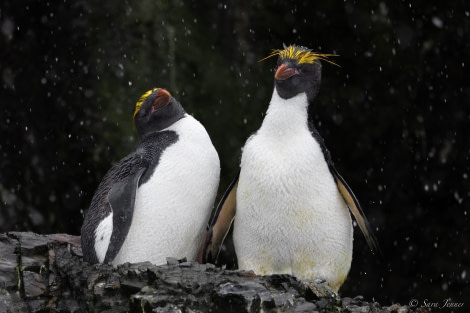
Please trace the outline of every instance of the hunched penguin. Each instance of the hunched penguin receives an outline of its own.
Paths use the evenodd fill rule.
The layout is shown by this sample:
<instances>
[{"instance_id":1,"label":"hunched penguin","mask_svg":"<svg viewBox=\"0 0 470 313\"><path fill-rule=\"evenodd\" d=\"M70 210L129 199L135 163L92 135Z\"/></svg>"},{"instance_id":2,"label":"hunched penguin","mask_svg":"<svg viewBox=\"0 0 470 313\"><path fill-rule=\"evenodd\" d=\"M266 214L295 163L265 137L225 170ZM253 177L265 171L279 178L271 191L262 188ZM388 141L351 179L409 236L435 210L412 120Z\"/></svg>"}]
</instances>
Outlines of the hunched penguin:
<instances>
[{"instance_id":1,"label":"hunched penguin","mask_svg":"<svg viewBox=\"0 0 470 313\"><path fill-rule=\"evenodd\" d=\"M167 257L194 259L203 233L209 219L218 187L220 171L220 163L218 155L204 127L194 118L186 113L181 105L166 89L154 88L143 94L135 106L134 121L140 140L135 150L122 159L109 170L99 185L93 197L81 230L81 237L84 261L91 263L110 263L117 265L127 262L133 263L147 261L157 264L165 263Z\"/></svg>"}]
</instances>

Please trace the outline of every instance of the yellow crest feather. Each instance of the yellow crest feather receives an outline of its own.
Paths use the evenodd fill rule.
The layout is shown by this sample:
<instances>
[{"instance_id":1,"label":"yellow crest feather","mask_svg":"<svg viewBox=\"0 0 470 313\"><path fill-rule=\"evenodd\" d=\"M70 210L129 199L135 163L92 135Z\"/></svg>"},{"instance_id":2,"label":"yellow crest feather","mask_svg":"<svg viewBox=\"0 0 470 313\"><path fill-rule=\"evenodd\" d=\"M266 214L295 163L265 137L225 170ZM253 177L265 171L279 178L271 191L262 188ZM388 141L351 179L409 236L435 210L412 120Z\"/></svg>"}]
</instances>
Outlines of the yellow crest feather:
<instances>
[{"instance_id":1,"label":"yellow crest feather","mask_svg":"<svg viewBox=\"0 0 470 313\"><path fill-rule=\"evenodd\" d=\"M313 50L298 46L292 45L284 48L283 50L279 49L275 49L266 57L260 60L260 62L272 57L279 56L282 60L287 59L295 60L299 64L313 64L316 60L320 60L325 61L336 66L340 66L327 58L337 56L339 55L333 54L322 54L311 52Z\"/></svg>"},{"instance_id":2,"label":"yellow crest feather","mask_svg":"<svg viewBox=\"0 0 470 313\"><path fill-rule=\"evenodd\" d=\"M147 98L148 96L159 89L161 88L154 88L147 91L143 94L142 95L137 102L135 106L135 110L133 116L134 120L135 118L135 117L139 111L143 103Z\"/></svg>"}]
</instances>

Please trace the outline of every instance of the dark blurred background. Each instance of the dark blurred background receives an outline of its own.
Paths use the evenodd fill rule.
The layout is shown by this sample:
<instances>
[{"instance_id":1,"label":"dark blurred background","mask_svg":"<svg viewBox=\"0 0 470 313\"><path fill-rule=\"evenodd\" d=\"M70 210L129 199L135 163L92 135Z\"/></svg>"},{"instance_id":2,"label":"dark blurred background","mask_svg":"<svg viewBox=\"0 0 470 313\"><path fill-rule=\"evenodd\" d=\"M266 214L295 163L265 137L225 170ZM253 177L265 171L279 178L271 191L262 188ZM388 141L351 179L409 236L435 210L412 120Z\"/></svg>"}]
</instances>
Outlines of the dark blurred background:
<instances>
[{"instance_id":1,"label":"dark blurred background","mask_svg":"<svg viewBox=\"0 0 470 313\"><path fill-rule=\"evenodd\" d=\"M382 262L369 251L360 231L356 228L353 266L347 281L341 290L343 296L361 295L388 304L399 302L406 305L411 300L440 302L449 297L470 309L470 234L469 227L470 165L469 160L470 138L470 5L464 1L342 1L144 1L135 2L103 0L23 1L0 1L0 231L64 232L78 235L85 211L99 182L111 165L130 152L137 142L131 119L135 102L143 92L155 86L168 88L185 108L205 125L220 155L222 168L220 195L224 191L237 171L241 148L248 136L259 127L272 93L274 59L258 62L274 48L282 48L283 43L304 45L318 52L340 54L334 59L341 67L324 64L322 87L317 100L314 118L338 168L359 198L380 242L384 255Z\"/></svg>"}]
</instances>

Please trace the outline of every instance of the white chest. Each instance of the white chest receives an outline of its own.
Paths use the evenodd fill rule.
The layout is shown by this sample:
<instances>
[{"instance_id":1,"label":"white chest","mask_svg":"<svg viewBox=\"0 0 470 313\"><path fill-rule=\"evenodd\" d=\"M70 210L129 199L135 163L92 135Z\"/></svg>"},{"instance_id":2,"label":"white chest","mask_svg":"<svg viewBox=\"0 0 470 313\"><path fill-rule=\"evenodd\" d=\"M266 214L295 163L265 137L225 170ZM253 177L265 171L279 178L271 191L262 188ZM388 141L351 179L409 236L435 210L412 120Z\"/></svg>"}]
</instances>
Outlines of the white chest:
<instances>
[{"instance_id":1,"label":"white chest","mask_svg":"<svg viewBox=\"0 0 470 313\"><path fill-rule=\"evenodd\" d=\"M218 155L202 125L189 115L168 128L176 131L179 136L178 141L163 152L158 165L150 179L137 190L133 219L127 236L120 251L112 263L119 264L126 262L150 261L156 264L165 263L167 257L194 259L202 235L210 215L218 186L220 170L220 165Z\"/></svg>"},{"instance_id":2,"label":"white chest","mask_svg":"<svg viewBox=\"0 0 470 313\"><path fill-rule=\"evenodd\" d=\"M237 213L234 226L234 242L240 268L251 269L260 274L283 273L294 274L300 278L311 279L318 277L336 282L345 278L350 266L352 250L352 224L348 209L337 188L319 145L311 135L307 125L307 112L301 94L287 103L281 99L274 99L274 96L262 126L258 132L248 140L243 150L240 175L237 193Z\"/></svg>"}]
</instances>

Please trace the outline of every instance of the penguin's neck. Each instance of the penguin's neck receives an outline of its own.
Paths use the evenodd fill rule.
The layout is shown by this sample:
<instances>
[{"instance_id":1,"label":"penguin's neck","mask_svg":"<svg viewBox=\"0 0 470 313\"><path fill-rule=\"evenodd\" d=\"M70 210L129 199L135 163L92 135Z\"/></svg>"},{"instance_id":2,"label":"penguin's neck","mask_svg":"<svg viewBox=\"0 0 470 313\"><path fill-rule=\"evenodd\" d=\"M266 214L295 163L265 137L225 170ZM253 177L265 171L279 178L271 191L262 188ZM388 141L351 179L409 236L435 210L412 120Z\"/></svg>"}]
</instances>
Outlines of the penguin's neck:
<instances>
[{"instance_id":1,"label":"penguin's neck","mask_svg":"<svg viewBox=\"0 0 470 313\"><path fill-rule=\"evenodd\" d=\"M294 135L297 133L305 130L308 131L308 107L309 105L306 93L301 93L289 99L284 99L280 97L275 87L266 115L258 132L260 134L262 133L278 137L289 137Z\"/></svg>"},{"instance_id":2,"label":"penguin's neck","mask_svg":"<svg viewBox=\"0 0 470 313\"><path fill-rule=\"evenodd\" d=\"M175 125L178 125L182 119L188 116L185 112L183 115L177 119L171 124L165 128L161 129L158 128L147 132L143 135L141 137L141 143L148 142L152 142L154 139L154 137L161 133L167 133L168 131L172 131L175 127Z\"/></svg>"}]
</instances>

